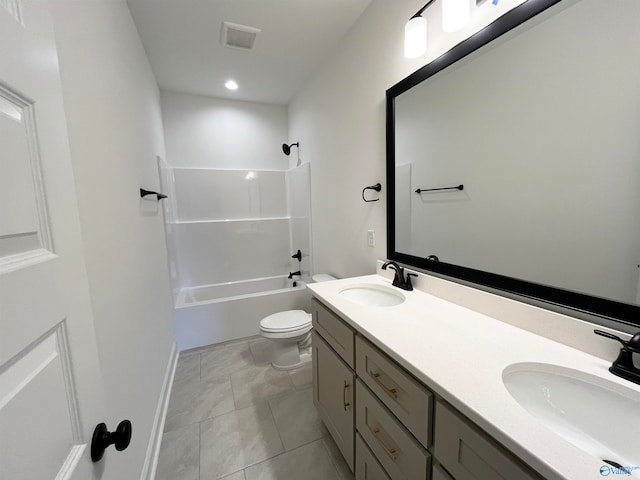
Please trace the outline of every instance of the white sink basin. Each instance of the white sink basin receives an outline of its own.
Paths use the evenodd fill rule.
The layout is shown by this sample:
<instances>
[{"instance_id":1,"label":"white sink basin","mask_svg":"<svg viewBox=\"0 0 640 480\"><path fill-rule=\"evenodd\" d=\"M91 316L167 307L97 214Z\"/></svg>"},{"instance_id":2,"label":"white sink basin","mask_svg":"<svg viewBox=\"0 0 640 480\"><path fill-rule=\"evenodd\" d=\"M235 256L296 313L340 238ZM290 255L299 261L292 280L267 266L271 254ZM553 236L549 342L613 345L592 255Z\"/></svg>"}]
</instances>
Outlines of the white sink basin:
<instances>
[{"instance_id":1,"label":"white sink basin","mask_svg":"<svg viewBox=\"0 0 640 480\"><path fill-rule=\"evenodd\" d=\"M521 363L508 366L503 373L503 382L512 397L526 410L553 431L584 451L601 460L609 460L632 469L631 476L640 478L640 469L633 468L640 466L640 393L604 379L575 370L547 364ZM609 468L603 463L604 469Z\"/></svg>"},{"instance_id":2,"label":"white sink basin","mask_svg":"<svg viewBox=\"0 0 640 480\"><path fill-rule=\"evenodd\" d=\"M369 306L382 307L398 305L405 301L405 297L401 293L394 289L383 285L369 284L360 284L346 287L339 292L340 296L352 302L363 305Z\"/></svg>"}]
</instances>

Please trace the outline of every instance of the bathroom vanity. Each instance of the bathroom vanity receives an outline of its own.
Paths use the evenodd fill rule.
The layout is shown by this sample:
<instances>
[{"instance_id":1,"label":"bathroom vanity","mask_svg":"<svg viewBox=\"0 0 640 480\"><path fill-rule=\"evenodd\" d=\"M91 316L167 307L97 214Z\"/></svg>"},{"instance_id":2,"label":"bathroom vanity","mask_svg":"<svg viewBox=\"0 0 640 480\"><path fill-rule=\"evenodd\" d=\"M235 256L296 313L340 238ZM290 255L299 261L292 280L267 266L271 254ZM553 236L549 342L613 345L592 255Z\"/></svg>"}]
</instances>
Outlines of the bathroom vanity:
<instances>
[{"instance_id":1,"label":"bathroom vanity","mask_svg":"<svg viewBox=\"0 0 640 480\"><path fill-rule=\"evenodd\" d=\"M437 297L426 288L406 292L391 286L391 281L380 274L309 285L313 298L313 374L314 402L320 415L357 479L429 479L440 480L505 479L601 479L601 467L614 469L602 461L605 453L591 451L589 445L579 448L542 419L535 417L531 405L521 405L513 380L528 382L538 374L579 381L621 396L626 408L640 407L640 386L614 377L606 370L612 362ZM605 455L618 455L618 464L639 467L631 475L640 475L640 436L632 433L640 426L639 414L628 419L630 436L622 444L623 453L614 445ZM592 326L577 320L573 337L581 337ZM444 280L421 275L417 282L418 288ZM564 316L557 324L567 333L572 320ZM609 347L595 338L596 349ZM451 289L468 288L452 284ZM506 303L519 303L501 298ZM519 306L509 305L506 310Z\"/></svg>"}]
</instances>

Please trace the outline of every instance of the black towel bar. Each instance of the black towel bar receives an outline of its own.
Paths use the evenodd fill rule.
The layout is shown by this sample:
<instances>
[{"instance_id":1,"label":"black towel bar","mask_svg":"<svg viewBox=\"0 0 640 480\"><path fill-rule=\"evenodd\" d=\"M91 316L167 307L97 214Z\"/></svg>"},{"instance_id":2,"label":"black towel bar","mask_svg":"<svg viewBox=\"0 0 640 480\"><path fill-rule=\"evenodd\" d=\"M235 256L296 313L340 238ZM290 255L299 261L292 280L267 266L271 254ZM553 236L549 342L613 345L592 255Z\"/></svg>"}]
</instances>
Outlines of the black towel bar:
<instances>
[{"instance_id":1,"label":"black towel bar","mask_svg":"<svg viewBox=\"0 0 640 480\"><path fill-rule=\"evenodd\" d=\"M452 187L433 188L429 189L421 189L419 188L414 191L419 194L423 192L439 191L452 190L462 190L464 189L464 185L460 184L460 185Z\"/></svg>"}]
</instances>

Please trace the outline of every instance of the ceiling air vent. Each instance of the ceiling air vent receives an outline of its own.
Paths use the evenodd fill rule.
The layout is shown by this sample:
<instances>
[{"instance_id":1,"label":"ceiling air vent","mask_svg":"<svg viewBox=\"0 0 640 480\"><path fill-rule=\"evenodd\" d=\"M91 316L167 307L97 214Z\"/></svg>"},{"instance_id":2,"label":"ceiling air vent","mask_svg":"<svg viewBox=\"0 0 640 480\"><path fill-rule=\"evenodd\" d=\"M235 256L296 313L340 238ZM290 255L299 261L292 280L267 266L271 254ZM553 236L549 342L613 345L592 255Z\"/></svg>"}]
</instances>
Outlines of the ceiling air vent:
<instances>
[{"instance_id":1,"label":"ceiling air vent","mask_svg":"<svg viewBox=\"0 0 640 480\"><path fill-rule=\"evenodd\" d=\"M262 30L252 27L233 23L224 21L222 27L221 38L221 42L224 47L234 48L248 51L253 49L256 38L258 34Z\"/></svg>"}]
</instances>

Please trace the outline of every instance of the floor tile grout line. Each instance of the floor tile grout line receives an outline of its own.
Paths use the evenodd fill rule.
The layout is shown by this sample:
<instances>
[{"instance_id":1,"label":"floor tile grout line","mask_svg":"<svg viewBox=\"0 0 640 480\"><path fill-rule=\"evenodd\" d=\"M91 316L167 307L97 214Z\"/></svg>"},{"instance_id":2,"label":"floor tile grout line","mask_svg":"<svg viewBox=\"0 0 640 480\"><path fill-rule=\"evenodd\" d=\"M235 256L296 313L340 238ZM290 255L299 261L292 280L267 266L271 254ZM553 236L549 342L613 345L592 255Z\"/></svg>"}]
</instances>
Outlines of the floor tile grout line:
<instances>
[{"instance_id":1,"label":"floor tile grout line","mask_svg":"<svg viewBox=\"0 0 640 480\"><path fill-rule=\"evenodd\" d=\"M222 479L227 476L231 475L240 471L244 471L247 468L251 466L264 462L281 454L279 453L266 458L244 466L241 470L238 470L234 472L229 473L225 473L224 477L215 477L218 479ZM251 405L240 410L248 409L250 408L256 410L260 405ZM278 437L280 441L283 451L284 454L284 445L280 437L279 432ZM238 411L234 410L234 411L226 413L228 414L235 413ZM201 425L204 422L200 422ZM200 425L200 429L203 427ZM277 431L277 425L276 428ZM275 425L275 420L274 423ZM200 451L201 453L201 448Z\"/></svg>"},{"instance_id":2,"label":"floor tile grout line","mask_svg":"<svg viewBox=\"0 0 640 480\"><path fill-rule=\"evenodd\" d=\"M193 379L188 378L183 384L188 381L192 381L200 387L206 382L216 382L220 384L225 383L229 384L230 391L232 388L230 375L228 375L217 377L198 379L193 374ZM232 410L225 412L224 411L205 418L182 424L175 425L174 427L165 431L172 431L191 425L205 421L210 420L235 410L235 401ZM176 382L176 379L180 383L179 378L174 378L174 386ZM170 398L169 411L171 408L172 401ZM166 421L165 425L167 425L171 422ZM227 398L224 396L223 401ZM233 399L233 391L232 393L232 401ZM171 418L168 414L167 418Z\"/></svg>"},{"instance_id":3,"label":"floor tile grout line","mask_svg":"<svg viewBox=\"0 0 640 480\"><path fill-rule=\"evenodd\" d=\"M271 406L271 402L267 400L267 405L271 414L271 417L275 426L278 437L279 438L283 448L283 452L284 454L287 450L283 440L281 432L274 414L273 409Z\"/></svg>"},{"instance_id":4,"label":"floor tile grout line","mask_svg":"<svg viewBox=\"0 0 640 480\"><path fill-rule=\"evenodd\" d=\"M198 422L198 480L202 480L201 478L202 474L201 470L201 466L202 444L202 422Z\"/></svg>"},{"instance_id":5,"label":"floor tile grout line","mask_svg":"<svg viewBox=\"0 0 640 480\"><path fill-rule=\"evenodd\" d=\"M290 454L302 448L310 445L316 442L321 442L323 447L327 453L332 466L334 467L339 478L342 478L338 469L334 461L323 440L326 436L310 441L300 445L291 450L286 450L280 453L255 463L246 466L243 470L245 473L245 479L246 477L246 471L248 468L256 466L277 459L277 458L285 455Z\"/></svg>"}]
</instances>

